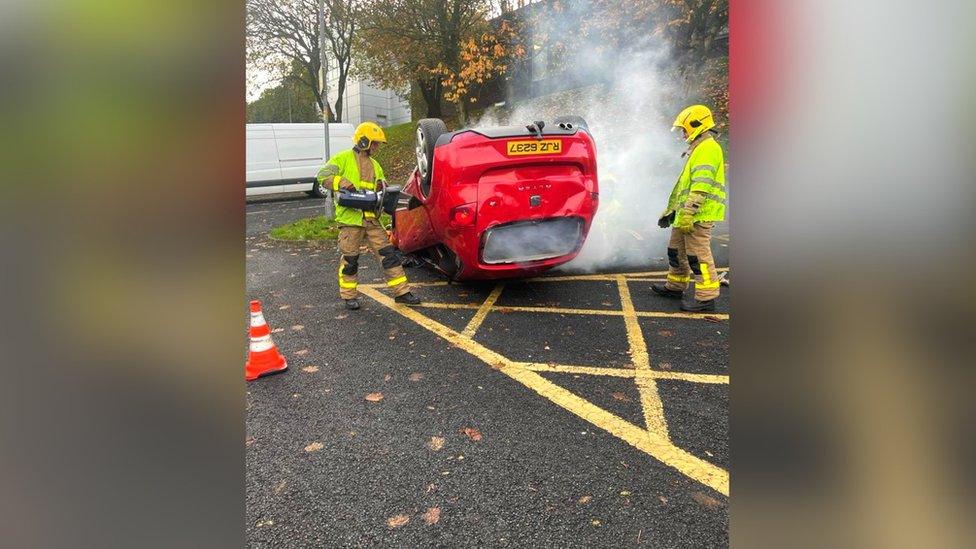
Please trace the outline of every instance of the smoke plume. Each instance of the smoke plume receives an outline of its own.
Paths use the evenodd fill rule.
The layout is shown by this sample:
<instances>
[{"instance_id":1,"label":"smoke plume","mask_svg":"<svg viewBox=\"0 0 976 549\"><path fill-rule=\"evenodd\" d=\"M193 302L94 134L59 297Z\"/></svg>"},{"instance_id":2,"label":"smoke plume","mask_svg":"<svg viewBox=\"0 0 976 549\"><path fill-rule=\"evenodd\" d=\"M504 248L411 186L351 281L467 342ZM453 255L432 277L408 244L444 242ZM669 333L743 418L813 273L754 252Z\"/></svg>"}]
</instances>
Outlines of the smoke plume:
<instances>
[{"instance_id":1,"label":"smoke plume","mask_svg":"<svg viewBox=\"0 0 976 549\"><path fill-rule=\"evenodd\" d=\"M649 38L643 42L614 49L588 47L568 48L566 66L572 68L577 82L596 82L585 87L544 96L486 112L477 122L476 126L522 125L535 120L551 121L559 115L579 115L585 118L597 146L600 206L587 239L578 257L560 269L573 272L602 272L661 264L670 231L658 228L655 221L666 206L669 194L683 164L681 156L686 144L669 129L674 117L687 100L678 82L677 72L663 43ZM557 17L544 21L545 29L533 29L534 34L541 30L551 36L561 33L572 33L571 22Z\"/></svg>"}]
</instances>

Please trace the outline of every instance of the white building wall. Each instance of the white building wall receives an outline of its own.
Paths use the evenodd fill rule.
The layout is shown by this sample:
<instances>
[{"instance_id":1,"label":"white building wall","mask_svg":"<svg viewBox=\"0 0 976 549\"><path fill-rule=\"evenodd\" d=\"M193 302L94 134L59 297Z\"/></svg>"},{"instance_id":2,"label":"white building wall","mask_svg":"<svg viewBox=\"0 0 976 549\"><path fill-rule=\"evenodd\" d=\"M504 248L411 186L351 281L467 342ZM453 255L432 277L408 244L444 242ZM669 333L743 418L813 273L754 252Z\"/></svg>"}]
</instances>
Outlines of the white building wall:
<instances>
[{"instance_id":1,"label":"white building wall","mask_svg":"<svg viewBox=\"0 0 976 549\"><path fill-rule=\"evenodd\" d=\"M356 125L367 120L374 121L384 127L408 122L412 119L409 103L401 98L392 90L379 89L368 82L348 77L346 83L342 116L342 122ZM336 66L330 66L329 75L329 86L328 93L330 104L334 105L338 95L338 71Z\"/></svg>"}]
</instances>

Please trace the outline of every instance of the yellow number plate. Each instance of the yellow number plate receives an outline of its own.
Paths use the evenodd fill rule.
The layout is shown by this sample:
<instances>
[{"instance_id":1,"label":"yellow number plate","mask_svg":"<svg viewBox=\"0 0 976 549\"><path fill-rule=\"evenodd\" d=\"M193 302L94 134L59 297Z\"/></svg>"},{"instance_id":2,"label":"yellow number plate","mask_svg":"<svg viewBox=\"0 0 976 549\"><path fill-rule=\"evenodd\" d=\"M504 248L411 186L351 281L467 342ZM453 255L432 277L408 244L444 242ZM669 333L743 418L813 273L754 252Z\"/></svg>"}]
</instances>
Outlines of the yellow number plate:
<instances>
[{"instance_id":1,"label":"yellow number plate","mask_svg":"<svg viewBox=\"0 0 976 549\"><path fill-rule=\"evenodd\" d=\"M514 155L534 155L557 154L561 152L561 140L552 140L511 141L507 143L507 154L511 156Z\"/></svg>"}]
</instances>

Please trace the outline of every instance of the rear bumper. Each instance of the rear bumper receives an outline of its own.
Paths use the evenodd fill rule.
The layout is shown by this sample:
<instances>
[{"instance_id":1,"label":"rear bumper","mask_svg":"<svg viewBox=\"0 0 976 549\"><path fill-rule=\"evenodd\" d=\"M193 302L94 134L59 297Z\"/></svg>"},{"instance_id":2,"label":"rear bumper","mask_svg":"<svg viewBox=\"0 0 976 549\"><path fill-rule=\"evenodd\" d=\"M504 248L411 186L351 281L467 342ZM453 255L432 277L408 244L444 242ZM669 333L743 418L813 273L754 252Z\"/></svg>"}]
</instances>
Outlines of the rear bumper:
<instances>
[{"instance_id":1,"label":"rear bumper","mask_svg":"<svg viewBox=\"0 0 976 549\"><path fill-rule=\"evenodd\" d=\"M456 278L460 280L518 278L533 276L571 260L579 253L589 228L589 219L577 216L561 216L528 221L520 221L491 227L479 235L473 232L461 241L456 241L460 246L455 252L461 260L462 267Z\"/></svg>"},{"instance_id":2,"label":"rear bumper","mask_svg":"<svg viewBox=\"0 0 976 549\"><path fill-rule=\"evenodd\" d=\"M485 231L481 239L479 263L489 265L500 265L534 263L561 258L570 254L579 249L582 244L584 220L579 217L552 217L546 219L517 222L494 226Z\"/></svg>"}]
</instances>

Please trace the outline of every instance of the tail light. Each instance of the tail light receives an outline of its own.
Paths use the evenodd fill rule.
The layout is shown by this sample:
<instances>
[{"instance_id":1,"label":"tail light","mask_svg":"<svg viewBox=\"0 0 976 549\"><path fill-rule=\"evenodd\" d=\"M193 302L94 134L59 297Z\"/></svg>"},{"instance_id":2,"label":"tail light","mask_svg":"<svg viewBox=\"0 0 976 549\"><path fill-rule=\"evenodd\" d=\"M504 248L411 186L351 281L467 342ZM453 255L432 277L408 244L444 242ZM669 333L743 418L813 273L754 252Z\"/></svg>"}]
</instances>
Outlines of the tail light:
<instances>
[{"instance_id":1,"label":"tail light","mask_svg":"<svg viewBox=\"0 0 976 549\"><path fill-rule=\"evenodd\" d=\"M473 224L475 220L475 212L474 203L458 206L452 209L451 216L451 223L456 226L468 226Z\"/></svg>"}]
</instances>

